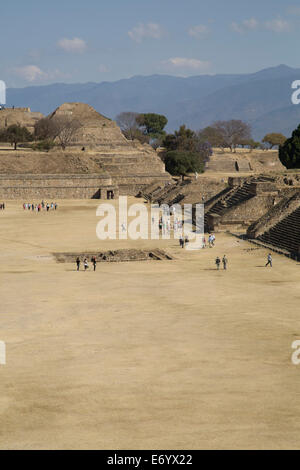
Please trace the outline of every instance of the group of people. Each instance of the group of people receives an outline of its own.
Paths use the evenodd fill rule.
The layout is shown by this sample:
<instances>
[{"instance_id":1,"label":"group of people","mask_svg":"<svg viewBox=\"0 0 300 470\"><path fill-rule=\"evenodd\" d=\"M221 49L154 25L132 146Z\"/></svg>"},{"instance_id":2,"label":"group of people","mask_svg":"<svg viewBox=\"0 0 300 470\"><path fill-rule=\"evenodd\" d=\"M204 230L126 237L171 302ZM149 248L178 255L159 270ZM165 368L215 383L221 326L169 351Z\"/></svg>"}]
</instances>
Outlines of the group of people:
<instances>
[{"instance_id":1,"label":"group of people","mask_svg":"<svg viewBox=\"0 0 300 470\"><path fill-rule=\"evenodd\" d=\"M214 234L209 234L208 240L208 244L209 248L211 248L215 246L215 242L216 238ZM202 247L203 249L207 247L207 243L206 238L207 237L203 236L202 241Z\"/></svg>"},{"instance_id":2,"label":"group of people","mask_svg":"<svg viewBox=\"0 0 300 470\"><path fill-rule=\"evenodd\" d=\"M92 256L91 260L93 267L94 272L96 271L97 261L95 256ZM83 261L84 271L87 271L89 268L88 260L86 256ZM77 271L81 271L80 270L81 261L79 257L77 257L76 262L77 267Z\"/></svg>"},{"instance_id":3,"label":"group of people","mask_svg":"<svg viewBox=\"0 0 300 470\"><path fill-rule=\"evenodd\" d=\"M5 203L0 203L0 210L5 210Z\"/></svg>"},{"instance_id":4,"label":"group of people","mask_svg":"<svg viewBox=\"0 0 300 470\"><path fill-rule=\"evenodd\" d=\"M227 258L225 254L222 259L223 269L226 270L227 270L228 259ZM221 260L219 256L218 255L215 261L217 268L217 270L221 270L220 269Z\"/></svg>"},{"instance_id":5,"label":"group of people","mask_svg":"<svg viewBox=\"0 0 300 470\"><path fill-rule=\"evenodd\" d=\"M179 243L181 247L182 248L184 248L187 244L188 246L189 240L188 236L184 237L181 236L179 239Z\"/></svg>"},{"instance_id":6,"label":"group of people","mask_svg":"<svg viewBox=\"0 0 300 470\"><path fill-rule=\"evenodd\" d=\"M161 217L159 220L159 230L164 234L170 234L171 230L174 230L174 233L176 233L180 230L182 230L183 223L181 219L180 221L178 217L174 217L173 223L169 218L170 217ZM152 218L152 224L156 223L155 222L154 218Z\"/></svg>"},{"instance_id":7,"label":"group of people","mask_svg":"<svg viewBox=\"0 0 300 470\"><path fill-rule=\"evenodd\" d=\"M272 261L273 263L272 255L270 252L267 257L267 262L265 266L265 267L270 266L272 269ZM225 254L222 259L222 262L224 270L228 269L227 268L228 260ZM219 256L218 255L215 261L216 267L217 265L217 270L220 270L221 260Z\"/></svg>"},{"instance_id":8,"label":"group of people","mask_svg":"<svg viewBox=\"0 0 300 470\"><path fill-rule=\"evenodd\" d=\"M55 203L51 202L52 203L46 203L43 201L40 203L24 203L23 205L23 209L26 210L40 212L43 210L47 211L48 212L50 210L57 210L58 206L56 202Z\"/></svg>"}]
</instances>

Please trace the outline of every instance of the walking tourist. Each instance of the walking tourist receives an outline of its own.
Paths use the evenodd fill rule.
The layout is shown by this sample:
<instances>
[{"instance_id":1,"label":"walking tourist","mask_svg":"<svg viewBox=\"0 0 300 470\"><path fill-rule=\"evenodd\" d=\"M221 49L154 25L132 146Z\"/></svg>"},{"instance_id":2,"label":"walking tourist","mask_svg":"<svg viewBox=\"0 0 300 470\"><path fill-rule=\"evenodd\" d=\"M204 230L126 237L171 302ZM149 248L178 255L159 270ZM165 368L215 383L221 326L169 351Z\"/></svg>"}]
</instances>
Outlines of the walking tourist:
<instances>
[{"instance_id":1,"label":"walking tourist","mask_svg":"<svg viewBox=\"0 0 300 470\"><path fill-rule=\"evenodd\" d=\"M77 271L81 270L80 269L80 259L81 258L77 257L76 262L77 267Z\"/></svg>"},{"instance_id":2,"label":"walking tourist","mask_svg":"<svg viewBox=\"0 0 300 470\"><path fill-rule=\"evenodd\" d=\"M96 271L96 267L97 263L95 256L94 255L91 259L93 265L94 271L95 272Z\"/></svg>"},{"instance_id":3,"label":"walking tourist","mask_svg":"<svg viewBox=\"0 0 300 470\"><path fill-rule=\"evenodd\" d=\"M227 269L227 265L228 261L226 255L224 255L222 261L224 270L225 270Z\"/></svg>"},{"instance_id":4,"label":"walking tourist","mask_svg":"<svg viewBox=\"0 0 300 470\"><path fill-rule=\"evenodd\" d=\"M269 264L271 268L272 266L272 257L271 253L269 253L267 258L267 262L265 266L267 267Z\"/></svg>"},{"instance_id":5,"label":"walking tourist","mask_svg":"<svg viewBox=\"0 0 300 470\"><path fill-rule=\"evenodd\" d=\"M219 257L217 257L215 261L216 267L217 265L217 270L221 269L220 268L220 265L221 261Z\"/></svg>"}]
</instances>

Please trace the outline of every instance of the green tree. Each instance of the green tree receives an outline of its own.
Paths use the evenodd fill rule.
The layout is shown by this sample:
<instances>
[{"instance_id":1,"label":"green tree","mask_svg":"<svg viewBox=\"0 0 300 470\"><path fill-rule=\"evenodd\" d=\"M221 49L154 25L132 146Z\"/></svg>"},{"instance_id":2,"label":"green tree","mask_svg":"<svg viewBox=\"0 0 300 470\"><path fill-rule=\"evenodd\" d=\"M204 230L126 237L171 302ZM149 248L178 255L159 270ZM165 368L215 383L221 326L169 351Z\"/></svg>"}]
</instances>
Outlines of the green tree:
<instances>
[{"instance_id":1,"label":"green tree","mask_svg":"<svg viewBox=\"0 0 300 470\"><path fill-rule=\"evenodd\" d=\"M283 145L279 146L279 158L283 165L285 165L287 169L294 168L300 168L300 124L293 132L291 137L284 142Z\"/></svg>"},{"instance_id":2,"label":"green tree","mask_svg":"<svg viewBox=\"0 0 300 470\"><path fill-rule=\"evenodd\" d=\"M0 136L2 142L9 142L14 145L14 149L16 150L19 143L23 143L32 141L33 137L26 127L23 127L17 124L13 124L8 127L8 128L1 131Z\"/></svg>"},{"instance_id":3,"label":"green tree","mask_svg":"<svg viewBox=\"0 0 300 470\"><path fill-rule=\"evenodd\" d=\"M170 151L166 153L164 160L166 167L166 169L170 174L178 176L184 176L190 173L199 172L204 172L204 164L200 157L198 153L183 151Z\"/></svg>"},{"instance_id":4,"label":"green tree","mask_svg":"<svg viewBox=\"0 0 300 470\"><path fill-rule=\"evenodd\" d=\"M140 114L136 117L136 121L146 135L153 139L158 138L165 135L164 128L168 122L167 118L163 115L152 113L146 113L144 114Z\"/></svg>"},{"instance_id":5,"label":"green tree","mask_svg":"<svg viewBox=\"0 0 300 470\"><path fill-rule=\"evenodd\" d=\"M174 151L176 150L192 152L196 152L199 145L201 143L199 138L195 132L188 128L183 124L179 129L179 130L174 132L174 134L169 134L164 138L163 143L164 147L169 151Z\"/></svg>"},{"instance_id":6,"label":"green tree","mask_svg":"<svg viewBox=\"0 0 300 470\"><path fill-rule=\"evenodd\" d=\"M279 133L268 133L270 134L266 134L262 141L264 143L270 144L269 145L271 150L274 146L279 146L283 145L286 140L286 138L283 134Z\"/></svg>"}]
</instances>

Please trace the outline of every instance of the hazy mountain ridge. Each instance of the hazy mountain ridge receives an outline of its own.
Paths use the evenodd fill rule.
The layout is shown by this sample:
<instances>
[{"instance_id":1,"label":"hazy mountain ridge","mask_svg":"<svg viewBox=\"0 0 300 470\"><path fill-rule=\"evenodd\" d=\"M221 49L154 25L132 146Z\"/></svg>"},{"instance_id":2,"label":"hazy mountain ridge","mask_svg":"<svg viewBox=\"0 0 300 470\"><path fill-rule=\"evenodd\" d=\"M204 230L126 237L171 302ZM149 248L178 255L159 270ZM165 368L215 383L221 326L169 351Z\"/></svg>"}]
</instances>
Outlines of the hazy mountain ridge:
<instances>
[{"instance_id":1,"label":"hazy mountain ridge","mask_svg":"<svg viewBox=\"0 0 300 470\"><path fill-rule=\"evenodd\" d=\"M224 119L241 119L250 123L253 128L253 133L256 138L260 138L267 132L277 131L289 134L300 122L300 106L292 105L291 100L292 90L291 85L294 80L300 80L300 69L294 69L284 65L249 74L215 75L203 75L184 78L167 75L136 76L129 79L124 79L114 82L109 82L77 84L67 84L59 83L43 86L34 86L23 88L7 89L7 106L29 106L34 111L40 111L46 115L64 102L84 102L93 106L102 114L113 119L122 111L149 112L155 112L165 114L169 121L167 130L173 130L184 123L195 130L206 126L215 120Z\"/></svg>"}]
</instances>

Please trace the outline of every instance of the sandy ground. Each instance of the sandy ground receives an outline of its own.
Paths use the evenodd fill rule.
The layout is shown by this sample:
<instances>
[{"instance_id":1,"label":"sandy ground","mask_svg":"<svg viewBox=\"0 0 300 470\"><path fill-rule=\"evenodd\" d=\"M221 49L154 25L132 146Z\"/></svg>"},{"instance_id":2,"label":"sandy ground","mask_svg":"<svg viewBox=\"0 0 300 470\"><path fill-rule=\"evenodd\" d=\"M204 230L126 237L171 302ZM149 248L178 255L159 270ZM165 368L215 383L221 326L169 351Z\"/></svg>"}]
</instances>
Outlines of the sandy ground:
<instances>
[{"instance_id":1,"label":"sandy ground","mask_svg":"<svg viewBox=\"0 0 300 470\"><path fill-rule=\"evenodd\" d=\"M226 234L217 236L217 247L190 253L179 248L176 241L101 241L96 238L96 207L99 201L61 201L58 213L25 214L20 203L8 202L6 211L0 214L0 315L0 339L7 345L7 365L0 365L0 449L155 449L300 448L300 366L293 365L291 343L300 337L299 309L300 293L300 264L274 254L274 268L264 268L266 251ZM75 272L75 265L56 263L50 253L60 251L78 251L141 246L166 248L176 259L171 261L116 263L99 263L96 272ZM225 253L229 260L228 272L215 270L214 258Z\"/></svg>"}]
</instances>

